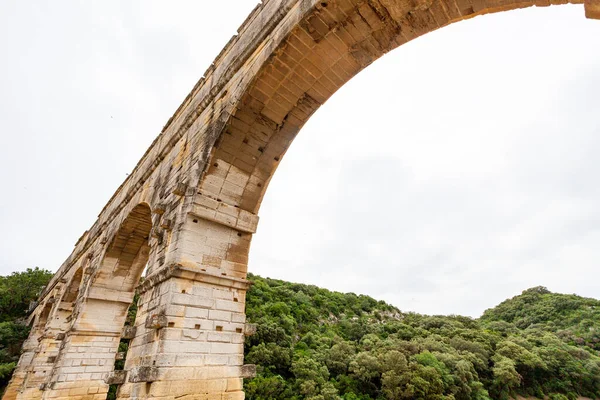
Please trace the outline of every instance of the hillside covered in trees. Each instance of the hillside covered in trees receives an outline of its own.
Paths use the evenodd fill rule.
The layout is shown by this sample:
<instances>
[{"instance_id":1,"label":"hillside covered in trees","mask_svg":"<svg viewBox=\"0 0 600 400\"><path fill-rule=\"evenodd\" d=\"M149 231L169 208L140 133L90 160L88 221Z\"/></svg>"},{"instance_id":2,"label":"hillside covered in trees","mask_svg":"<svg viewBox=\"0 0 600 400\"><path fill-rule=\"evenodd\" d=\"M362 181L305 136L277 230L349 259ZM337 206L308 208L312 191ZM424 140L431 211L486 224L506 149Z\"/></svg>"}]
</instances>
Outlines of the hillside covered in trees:
<instances>
[{"instance_id":1,"label":"hillside covered in trees","mask_svg":"<svg viewBox=\"0 0 600 400\"><path fill-rule=\"evenodd\" d=\"M367 296L337 293L309 285L296 284L248 275L253 284L246 298L248 321L257 324L257 334L246 339L244 362L258 364L257 377L245 381L246 398L250 400L283 399L344 400L391 399L472 399L476 400L513 398L518 395L544 397L554 400L574 399L581 396L600 398L600 301L573 295L554 294L541 286L529 289L489 310L479 319L456 316L429 316L403 312L392 306ZM0 395L18 359L21 344L28 334L28 328L23 324L28 305L47 283L52 273L35 268L0 278ZM131 319L135 318L136 304L130 308Z\"/></svg>"},{"instance_id":2,"label":"hillside covered in trees","mask_svg":"<svg viewBox=\"0 0 600 400\"><path fill-rule=\"evenodd\" d=\"M0 276L0 397L11 376L19 358L22 344L29 334L29 330L24 321L30 302L34 301L53 275L51 272L37 268L20 272L16 272L6 276Z\"/></svg>"},{"instance_id":3,"label":"hillside covered in trees","mask_svg":"<svg viewBox=\"0 0 600 400\"><path fill-rule=\"evenodd\" d=\"M245 382L246 395L249 400L270 399L354 400L379 399L507 399L517 395L556 399L574 399L580 396L600 398L600 301L572 295L555 294L542 287L532 288L486 312L479 320L458 316L429 316L401 312L396 308L366 296L337 293L311 286L249 276L254 283L247 296L247 320L258 324L257 334L247 339L245 362L259 365L257 377Z\"/></svg>"}]
</instances>

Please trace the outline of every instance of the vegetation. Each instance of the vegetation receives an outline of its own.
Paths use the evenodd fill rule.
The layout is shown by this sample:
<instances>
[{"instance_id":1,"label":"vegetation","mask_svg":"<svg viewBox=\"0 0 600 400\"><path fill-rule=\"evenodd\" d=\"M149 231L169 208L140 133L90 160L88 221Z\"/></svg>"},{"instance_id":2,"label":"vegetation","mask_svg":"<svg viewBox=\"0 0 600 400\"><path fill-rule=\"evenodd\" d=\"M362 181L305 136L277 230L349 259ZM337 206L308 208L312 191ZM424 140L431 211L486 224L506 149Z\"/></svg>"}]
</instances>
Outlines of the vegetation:
<instances>
[{"instance_id":1,"label":"vegetation","mask_svg":"<svg viewBox=\"0 0 600 400\"><path fill-rule=\"evenodd\" d=\"M7 384L18 361L22 344L29 334L29 327L25 325L24 319L31 302L36 300L38 296L49 281L53 274L49 271L36 268L20 272L15 272L7 276L0 276L0 396Z\"/></svg>"},{"instance_id":2,"label":"vegetation","mask_svg":"<svg viewBox=\"0 0 600 400\"><path fill-rule=\"evenodd\" d=\"M580 396L600 397L600 301L572 295L553 294L543 287L532 288L486 312L480 320L457 316L426 316L413 313L403 313L391 306L368 297L332 292L312 286L288 283L278 280L250 276L254 283L247 296L247 320L258 324L257 334L245 340L246 363L258 364L257 377L244 383L248 400L274 399L349 400L384 399L507 399L518 395L570 399Z\"/></svg>"},{"instance_id":3,"label":"vegetation","mask_svg":"<svg viewBox=\"0 0 600 400\"><path fill-rule=\"evenodd\" d=\"M563 400L582 396L600 398L600 301L572 295L555 294L542 287L529 289L489 310L479 319L456 316L428 316L403 312L392 306L366 296L333 292L310 285L296 284L249 275L253 283L246 300L248 321L257 324L257 334L246 339L244 362L258 364L257 377L245 381L246 398L250 400L277 399L344 400L391 399L475 400L512 398L518 395ZM23 322L29 303L34 300L50 279L52 273L35 268L0 278L0 393L8 381L18 359L20 348L29 331ZM128 325L135 319L136 301L129 311ZM119 349L126 352L127 344L124 340ZM115 363L117 369L122 368L123 360ZM114 396L115 386L108 397Z\"/></svg>"}]
</instances>

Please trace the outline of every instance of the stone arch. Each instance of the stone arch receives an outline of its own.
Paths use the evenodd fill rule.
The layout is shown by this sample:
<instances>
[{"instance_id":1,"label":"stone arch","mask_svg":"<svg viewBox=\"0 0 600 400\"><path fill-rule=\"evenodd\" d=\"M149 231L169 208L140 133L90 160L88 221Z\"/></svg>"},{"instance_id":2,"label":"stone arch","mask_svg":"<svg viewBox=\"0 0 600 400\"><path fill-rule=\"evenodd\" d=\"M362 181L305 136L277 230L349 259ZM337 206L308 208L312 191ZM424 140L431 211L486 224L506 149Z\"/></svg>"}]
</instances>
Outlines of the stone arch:
<instances>
[{"instance_id":1,"label":"stone arch","mask_svg":"<svg viewBox=\"0 0 600 400\"><path fill-rule=\"evenodd\" d=\"M272 49L243 93L236 94L239 100L228 118L224 129L216 139L198 187L199 195L257 214L268 184L282 158L298 132L316 110L342 86L363 69L386 53L422 35L450 24L480 15L534 6L545 6L556 3L546 0L366 0L329 0L325 1L310 1L311 5L276 48ZM583 2L580 0L560 0L559 4Z\"/></svg>"},{"instance_id":2,"label":"stone arch","mask_svg":"<svg viewBox=\"0 0 600 400\"><path fill-rule=\"evenodd\" d=\"M72 278L71 278L67 287L66 288L61 300L62 302L73 303L76 301L79 291L83 276L83 267L80 266L76 271Z\"/></svg>"},{"instance_id":3,"label":"stone arch","mask_svg":"<svg viewBox=\"0 0 600 400\"><path fill-rule=\"evenodd\" d=\"M44 336L39 345L40 349L34 361L35 364L45 366L45 385L55 380L55 376L56 366L63 352L63 343L71 327L75 313L75 305L79 295L84 273L84 266L80 265L64 287L57 301L47 326Z\"/></svg>"},{"instance_id":4,"label":"stone arch","mask_svg":"<svg viewBox=\"0 0 600 400\"><path fill-rule=\"evenodd\" d=\"M79 267L75 271L68 284L64 286L57 286L46 301L40 314L31 319L32 333L24 346L24 353L19 363L28 366L24 372L21 390L26 397L30 396L36 398L42 395L39 389L44 389L52 375L58 357L61 350L61 344L69 327L73 311L73 306L78 294L83 275L83 268Z\"/></svg>"},{"instance_id":5,"label":"stone arch","mask_svg":"<svg viewBox=\"0 0 600 400\"><path fill-rule=\"evenodd\" d=\"M30 334L23 346L23 353L19 361L19 365L22 369L21 374L15 374L15 382L10 384L17 386L24 397L31 398L39 398L41 395L39 388L45 382L48 372L52 369L52 364L48 362L46 355L47 329L49 322L50 316L54 307L54 298L50 297L44 304L40 313L33 318L31 323L32 329Z\"/></svg>"},{"instance_id":6,"label":"stone arch","mask_svg":"<svg viewBox=\"0 0 600 400\"><path fill-rule=\"evenodd\" d=\"M47 325L53 306L54 299L50 298L44 305L42 310L37 318L37 321L33 324L34 328L32 328L40 331L40 333L44 331Z\"/></svg>"},{"instance_id":7,"label":"stone arch","mask_svg":"<svg viewBox=\"0 0 600 400\"><path fill-rule=\"evenodd\" d=\"M148 260L150 249L149 240L152 227L151 208L145 203L136 205L123 221L107 247L101 262L89 288L86 299L87 301L78 322L77 330L87 330L110 332L115 334L120 333L125 321L126 313L134 295L134 290L138 283Z\"/></svg>"},{"instance_id":8,"label":"stone arch","mask_svg":"<svg viewBox=\"0 0 600 400\"><path fill-rule=\"evenodd\" d=\"M61 294L57 298L55 306L49 319L47 328L50 332L50 336L58 336L58 340L62 340L62 337L68 329L68 325L71 320L74 308L75 302L78 296L81 283L83 279L83 266L79 266L69 280L67 285L65 285Z\"/></svg>"}]
</instances>

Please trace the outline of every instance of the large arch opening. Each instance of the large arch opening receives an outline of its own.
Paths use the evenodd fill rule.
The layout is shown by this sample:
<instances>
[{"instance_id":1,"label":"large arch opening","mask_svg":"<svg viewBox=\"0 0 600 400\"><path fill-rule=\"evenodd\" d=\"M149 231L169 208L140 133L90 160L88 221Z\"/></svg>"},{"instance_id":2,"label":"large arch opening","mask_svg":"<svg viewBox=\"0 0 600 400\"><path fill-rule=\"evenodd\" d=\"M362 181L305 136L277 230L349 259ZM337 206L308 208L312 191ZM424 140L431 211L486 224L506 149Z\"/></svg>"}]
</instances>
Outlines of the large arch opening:
<instances>
[{"instance_id":1,"label":"large arch opening","mask_svg":"<svg viewBox=\"0 0 600 400\"><path fill-rule=\"evenodd\" d=\"M305 19L264 65L238 105L223 135L217 141L205 176L199 187L200 194L257 214L267 187L275 170L296 134L320 106L340 87L373 61L388 51L421 35L452 23L477 15L543 4L529 4L521 3L497 5L488 4L475 6L475 12L466 5L449 2L428 2L405 14L407 10L394 2L382 1L356 4L330 2ZM401 34L395 37L394 27L400 27Z\"/></svg>"},{"instance_id":2,"label":"large arch opening","mask_svg":"<svg viewBox=\"0 0 600 400\"><path fill-rule=\"evenodd\" d=\"M593 199L592 171L596 171L592 153L598 149L593 120L597 90L597 57L584 57L597 43L597 21L586 21L560 36L549 28L561 20L570 28L581 16L578 6L521 9L472 19L432 33L395 50L350 81L311 118L282 162L261 210L261 223L250 254L250 272L295 282L310 283L345 292L365 293L405 309L430 314L458 313L478 317L482 311L530 286L543 285L561 292L595 296L595 285L584 278L598 256L594 244L599 235L587 221L597 220ZM576 229L578 236L559 240L562 229ZM510 21L511 32L497 33ZM557 194L556 189L568 186L569 190ZM514 234L520 223L523 235Z\"/></svg>"}]
</instances>

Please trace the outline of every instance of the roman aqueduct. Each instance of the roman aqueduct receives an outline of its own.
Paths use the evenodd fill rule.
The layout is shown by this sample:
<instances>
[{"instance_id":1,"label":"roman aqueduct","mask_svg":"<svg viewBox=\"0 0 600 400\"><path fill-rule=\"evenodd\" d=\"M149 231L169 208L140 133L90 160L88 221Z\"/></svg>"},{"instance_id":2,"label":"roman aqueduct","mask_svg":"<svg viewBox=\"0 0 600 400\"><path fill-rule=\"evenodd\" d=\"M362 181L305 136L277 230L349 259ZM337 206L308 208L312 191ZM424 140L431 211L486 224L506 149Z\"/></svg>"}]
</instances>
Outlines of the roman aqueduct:
<instances>
[{"instance_id":1,"label":"roman aqueduct","mask_svg":"<svg viewBox=\"0 0 600 400\"><path fill-rule=\"evenodd\" d=\"M17 368L3 399L106 399L109 384L119 384L118 398L243 399L242 379L253 375L254 366L243 364L243 338L254 328L244 323L247 263L252 234L256 231L261 200L282 157L305 122L342 85L383 54L419 36L449 24L483 14L533 6L583 2L575 0L263 0L248 17L171 118L123 184L117 190L90 229L85 232L40 297L30 317L32 329ZM127 313L142 273L147 266L147 274L139 289L139 307L135 323L125 326ZM121 338L131 339L123 371L113 370ZM600 19L600 0L584 0L586 17Z\"/></svg>"}]
</instances>

